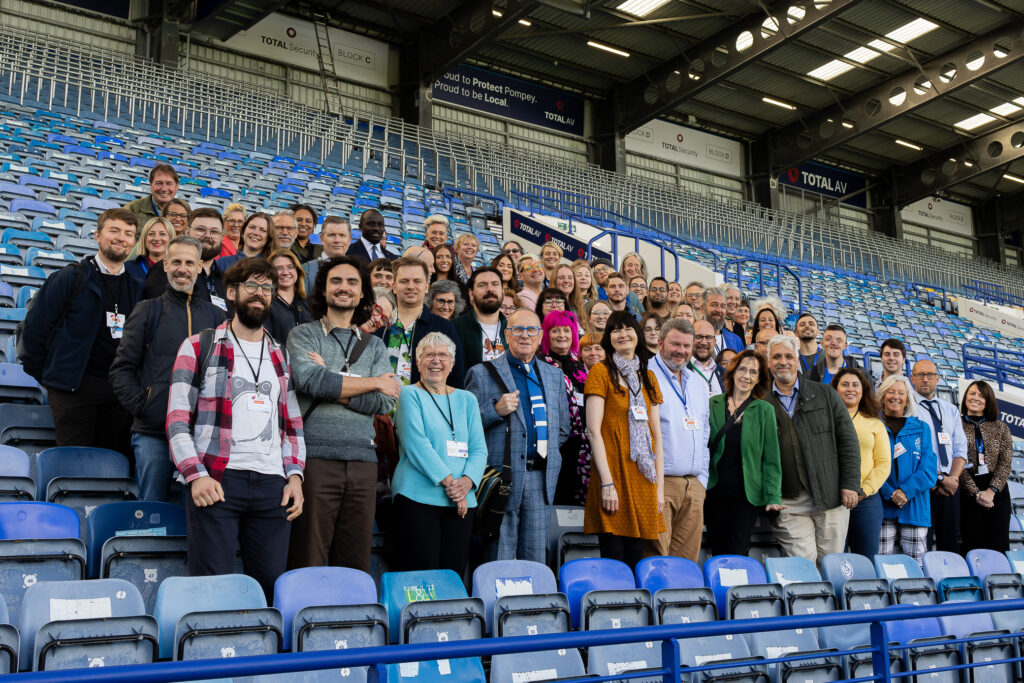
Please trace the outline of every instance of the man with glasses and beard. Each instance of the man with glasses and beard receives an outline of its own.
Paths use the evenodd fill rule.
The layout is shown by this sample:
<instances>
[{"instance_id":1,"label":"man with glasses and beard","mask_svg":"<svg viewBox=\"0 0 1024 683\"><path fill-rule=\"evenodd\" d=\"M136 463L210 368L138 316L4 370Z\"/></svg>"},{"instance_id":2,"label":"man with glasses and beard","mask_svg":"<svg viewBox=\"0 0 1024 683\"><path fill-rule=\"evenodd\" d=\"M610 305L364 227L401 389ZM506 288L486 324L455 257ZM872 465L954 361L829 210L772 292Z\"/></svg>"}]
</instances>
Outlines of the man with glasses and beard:
<instances>
[{"instance_id":1,"label":"man with glasses and beard","mask_svg":"<svg viewBox=\"0 0 1024 683\"><path fill-rule=\"evenodd\" d=\"M276 287L277 273L265 259L246 258L231 266L224 275L225 290L235 316L214 329L190 337L181 345L174 364L167 408L166 430L179 480L187 483L186 510L189 575L197 576L233 573L236 548L240 547L244 572L258 581L271 602L276 579L285 569L292 521L303 512L302 480L305 461L302 421L285 352L264 329Z\"/></svg>"},{"instance_id":2,"label":"man with glasses and beard","mask_svg":"<svg viewBox=\"0 0 1024 683\"><path fill-rule=\"evenodd\" d=\"M209 301L192 295L201 267L202 245L193 237L179 236L169 242L164 260L169 287L160 297L140 302L129 316L109 374L111 386L124 408L134 417L131 440L134 453L140 500L175 503L181 499L170 491L174 470L170 457L165 430L167 400L174 362L182 342L203 329L216 327L225 320L224 312Z\"/></svg>"},{"instance_id":3,"label":"man with glasses and beard","mask_svg":"<svg viewBox=\"0 0 1024 683\"><path fill-rule=\"evenodd\" d=\"M347 255L354 258L360 259L364 264L379 259L395 260L399 256L388 251L380 245L385 233L385 223L382 213L375 209L368 209L361 214L359 225L361 236L359 240L354 241L348 249Z\"/></svg>"},{"instance_id":4,"label":"man with glasses and beard","mask_svg":"<svg viewBox=\"0 0 1024 683\"><path fill-rule=\"evenodd\" d=\"M35 295L26 316L19 346L19 358L26 372L47 389L58 446L94 446L130 453L127 438L128 418L112 389L108 376L127 318L140 298L142 282L125 270L124 264L137 239L136 215L127 209L108 209L99 216L95 236L99 252L77 264L69 265L49 277Z\"/></svg>"},{"instance_id":5,"label":"man with glasses and beard","mask_svg":"<svg viewBox=\"0 0 1024 683\"><path fill-rule=\"evenodd\" d=\"M716 337L715 330L711 323L705 320L698 320L693 324L694 332L692 357L688 366L697 376L692 379L698 379L707 385L709 397L723 393L723 385L724 369L718 367L715 361L715 345Z\"/></svg>"},{"instance_id":6,"label":"man with glasses and beard","mask_svg":"<svg viewBox=\"0 0 1024 683\"><path fill-rule=\"evenodd\" d=\"M194 237L202 246L201 265L194 288L194 296L212 302L223 311L227 312L227 304L224 296L223 283L223 274L214 262L220 255L224 233L222 215L216 210L209 207L203 207L192 211L189 215L185 236ZM148 299L159 297L167 290L168 284L165 261L161 260L152 266L146 279L143 298Z\"/></svg>"},{"instance_id":7,"label":"man with glasses and beard","mask_svg":"<svg viewBox=\"0 0 1024 683\"><path fill-rule=\"evenodd\" d=\"M647 310L654 313L664 319L670 318L672 311L668 301L668 292L669 282L663 277L657 276L652 279L648 288L647 304L648 304Z\"/></svg>"},{"instance_id":8,"label":"man with glasses and beard","mask_svg":"<svg viewBox=\"0 0 1024 683\"><path fill-rule=\"evenodd\" d=\"M497 358L505 352L504 335L507 324L506 317L499 312L504 296L500 272L491 267L482 267L473 271L467 283L469 301L471 308L453 321L458 340L464 359L464 368L466 372L473 366L485 361Z\"/></svg>"}]
</instances>

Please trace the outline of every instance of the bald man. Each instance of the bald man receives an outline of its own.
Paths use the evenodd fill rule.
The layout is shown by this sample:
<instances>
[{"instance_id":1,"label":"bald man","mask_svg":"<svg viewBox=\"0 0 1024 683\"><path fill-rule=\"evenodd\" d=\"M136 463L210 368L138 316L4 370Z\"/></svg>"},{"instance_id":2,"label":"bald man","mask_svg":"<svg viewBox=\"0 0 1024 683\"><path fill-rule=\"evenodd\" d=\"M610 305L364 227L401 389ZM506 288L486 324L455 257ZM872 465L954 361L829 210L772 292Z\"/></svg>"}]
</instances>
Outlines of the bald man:
<instances>
[{"instance_id":1,"label":"bald man","mask_svg":"<svg viewBox=\"0 0 1024 683\"><path fill-rule=\"evenodd\" d=\"M427 265L429 275L428 282L434 274L434 258L432 252L428 248L421 246L413 246L406 249L402 256L419 260Z\"/></svg>"},{"instance_id":2,"label":"bald man","mask_svg":"<svg viewBox=\"0 0 1024 683\"><path fill-rule=\"evenodd\" d=\"M688 366L707 385L710 397L723 393L723 386L724 370L718 367L715 361L715 348L716 332L712 324L705 320L697 320L694 324L694 339L691 360Z\"/></svg>"}]
</instances>

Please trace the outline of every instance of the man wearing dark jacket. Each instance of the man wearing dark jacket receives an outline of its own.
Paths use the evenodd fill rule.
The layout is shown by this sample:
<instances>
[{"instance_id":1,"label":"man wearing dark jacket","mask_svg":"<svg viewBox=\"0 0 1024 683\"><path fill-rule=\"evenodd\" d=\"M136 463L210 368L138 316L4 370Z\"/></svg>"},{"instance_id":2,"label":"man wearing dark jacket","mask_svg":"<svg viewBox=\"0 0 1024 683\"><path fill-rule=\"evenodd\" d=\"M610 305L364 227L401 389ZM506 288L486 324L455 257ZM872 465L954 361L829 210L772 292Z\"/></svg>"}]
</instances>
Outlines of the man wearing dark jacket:
<instances>
[{"instance_id":1,"label":"man wearing dark jacket","mask_svg":"<svg viewBox=\"0 0 1024 683\"><path fill-rule=\"evenodd\" d=\"M467 283L469 301L471 308L453 321L464 358L464 370L468 373L469 369L485 360L492 360L500 356L505 352L504 335L507 323L505 316L499 312L503 296L500 272L491 267L481 267L473 271Z\"/></svg>"},{"instance_id":2,"label":"man wearing dark jacket","mask_svg":"<svg viewBox=\"0 0 1024 683\"><path fill-rule=\"evenodd\" d=\"M202 248L202 257L201 266L193 291L195 297L212 302L226 314L227 310L223 284L223 272L215 262L221 252L224 233L222 216L217 210L210 207L201 207L190 212L184 234L197 240ZM161 296L168 289L168 280L164 262L160 261L152 267L146 279L143 298L148 299Z\"/></svg>"},{"instance_id":3,"label":"man wearing dark jacket","mask_svg":"<svg viewBox=\"0 0 1024 683\"><path fill-rule=\"evenodd\" d=\"M178 502L170 493L174 469L170 456L165 427L169 389L173 365L179 348L184 340L203 329L216 327L224 321L225 313L209 301L192 295L201 267L202 244L192 237L180 236L169 242L164 263L169 286L160 297L142 301L128 318L109 376L113 391L124 407L134 418L131 441L136 463L136 476L141 501Z\"/></svg>"},{"instance_id":4,"label":"man wearing dark jacket","mask_svg":"<svg viewBox=\"0 0 1024 683\"><path fill-rule=\"evenodd\" d=\"M830 385L833 377L843 368L859 369L861 367L853 357L846 357L844 353L847 347L847 335L844 327L837 324L831 324L826 327L821 345L824 349L824 353L805 375L808 379Z\"/></svg>"},{"instance_id":5,"label":"man wearing dark jacket","mask_svg":"<svg viewBox=\"0 0 1024 683\"><path fill-rule=\"evenodd\" d=\"M427 265L423 261L409 257L402 257L391 263L394 276L393 292L397 303L393 322L376 331L375 335L382 339L387 349L393 372L401 379L403 385L414 384L419 381L420 376L415 357L415 350L418 343L430 332L441 332L450 338L456 346L454 364L448 380L449 386L462 389L464 380L464 359L458 336L451 322L432 313L424 307L424 301L429 282Z\"/></svg>"},{"instance_id":6,"label":"man wearing dark jacket","mask_svg":"<svg viewBox=\"0 0 1024 683\"><path fill-rule=\"evenodd\" d=\"M850 509L856 506L861 490L861 465L859 440L848 411L836 392L820 383L799 376L799 348L796 338L778 334L768 342L768 365L774 379L768 400L775 408L782 469L782 503L784 508L772 522L773 531L786 556L802 556L813 562L828 554L841 552L845 549Z\"/></svg>"},{"instance_id":7,"label":"man wearing dark jacket","mask_svg":"<svg viewBox=\"0 0 1024 683\"><path fill-rule=\"evenodd\" d=\"M47 389L58 445L101 447L128 453L127 434L128 418L110 385L108 375L127 318L140 298L143 283L125 270L124 263L136 241L136 214L126 209L108 209L99 216L95 236L99 251L81 263L67 266L47 279L36 295L26 317L21 339L23 350L20 358L26 372Z\"/></svg>"}]
</instances>

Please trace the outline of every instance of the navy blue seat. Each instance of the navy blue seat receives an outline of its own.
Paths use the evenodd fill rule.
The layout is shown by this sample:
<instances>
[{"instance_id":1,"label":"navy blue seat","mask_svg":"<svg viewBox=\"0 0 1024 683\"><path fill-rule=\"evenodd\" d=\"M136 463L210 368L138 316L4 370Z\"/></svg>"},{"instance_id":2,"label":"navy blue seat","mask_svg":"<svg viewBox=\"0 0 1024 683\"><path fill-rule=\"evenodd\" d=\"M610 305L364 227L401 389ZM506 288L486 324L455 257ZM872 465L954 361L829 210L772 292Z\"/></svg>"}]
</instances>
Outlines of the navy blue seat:
<instances>
[{"instance_id":1,"label":"navy blue seat","mask_svg":"<svg viewBox=\"0 0 1024 683\"><path fill-rule=\"evenodd\" d=\"M98 506L87 518L88 540L88 564L89 578L98 578L101 573L101 557L104 544L111 538L120 537L126 539L130 538L166 536L185 536L187 532L184 510L181 506L159 502L132 501L110 503Z\"/></svg>"},{"instance_id":2,"label":"navy blue seat","mask_svg":"<svg viewBox=\"0 0 1024 683\"><path fill-rule=\"evenodd\" d=\"M52 413L48 406L24 405L13 404L4 406L0 413L0 444L14 446L30 454L34 454L55 443L55 434Z\"/></svg>"},{"instance_id":3,"label":"navy blue seat","mask_svg":"<svg viewBox=\"0 0 1024 683\"><path fill-rule=\"evenodd\" d=\"M59 477L103 478L125 478L130 476L130 467L127 459L120 453L102 448L76 447L52 447L38 454L37 500L45 500L47 486L52 479Z\"/></svg>"}]
</instances>

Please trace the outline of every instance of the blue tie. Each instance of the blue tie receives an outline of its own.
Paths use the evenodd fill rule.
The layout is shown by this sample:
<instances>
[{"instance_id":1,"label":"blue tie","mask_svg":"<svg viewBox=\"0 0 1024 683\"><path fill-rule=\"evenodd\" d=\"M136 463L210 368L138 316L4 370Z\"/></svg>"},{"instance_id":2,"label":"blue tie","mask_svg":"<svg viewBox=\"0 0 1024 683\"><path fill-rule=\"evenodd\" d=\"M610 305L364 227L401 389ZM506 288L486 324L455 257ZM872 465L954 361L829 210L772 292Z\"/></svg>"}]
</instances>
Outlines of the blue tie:
<instances>
[{"instance_id":1,"label":"blue tie","mask_svg":"<svg viewBox=\"0 0 1024 683\"><path fill-rule=\"evenodd\" d=\"M543 390L538 379L533 376L537 373L531 372L530 365L523 365L527 381L527 385L530 389L530 400L537 440L537 451L542 458L546 458L548 454L548 436L546 414L546 406L544 401Z\"/></svg>"},{"instance_id":2,"label":"blue tie","mask_svg":"<svg viewBox=\"0 0 1024 683\"><path fill-rule=\"evenodd\" d=\"M923 402L930 416L931 420L936 436L936 442L938 445L940 459L940 463L943 468L947 467L949 463L949 459L947 446L940 441L939 434L942 430L942 422L934 404L937 402L934 400L927 400Z\"/></svg>"}]
</instances>

